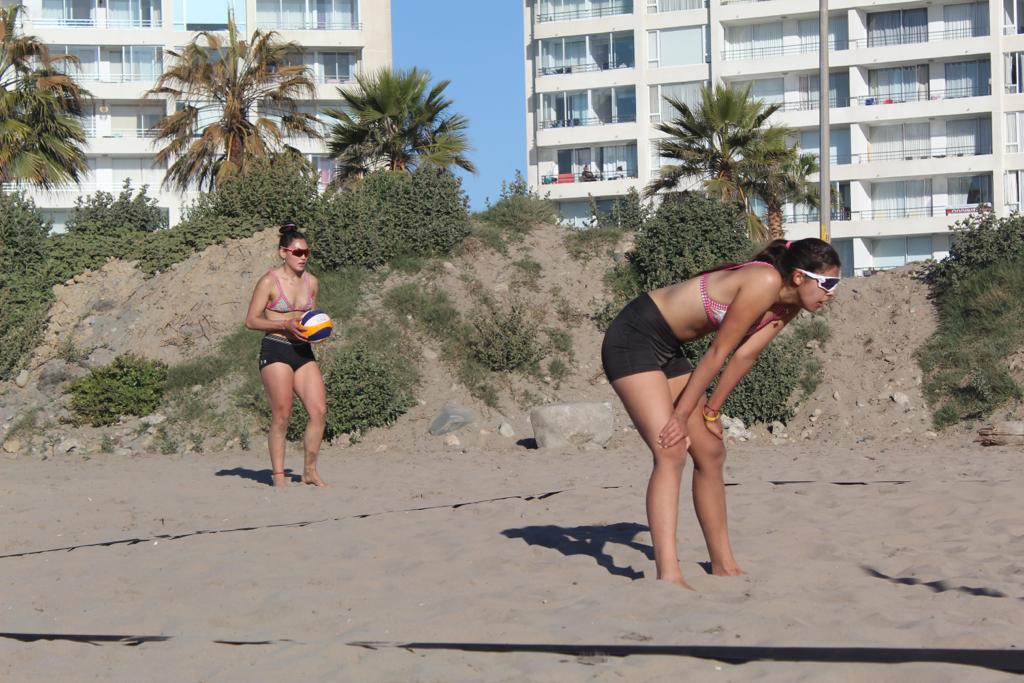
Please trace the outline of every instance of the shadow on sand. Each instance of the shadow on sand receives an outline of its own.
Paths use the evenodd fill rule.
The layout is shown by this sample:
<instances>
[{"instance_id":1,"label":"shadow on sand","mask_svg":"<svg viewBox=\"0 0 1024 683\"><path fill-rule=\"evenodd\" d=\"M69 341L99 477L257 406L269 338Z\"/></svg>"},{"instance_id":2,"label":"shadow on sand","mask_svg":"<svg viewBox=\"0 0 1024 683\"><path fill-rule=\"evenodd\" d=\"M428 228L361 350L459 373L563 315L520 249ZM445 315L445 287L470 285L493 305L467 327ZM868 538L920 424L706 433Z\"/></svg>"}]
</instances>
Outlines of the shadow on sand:
<instances>
[{"instance_id":1,"label":"shadow on sand","mask_svg":"<svg viewBox=\"0 0 1024 683\"><path fill-rule=\"evenodd\" d=\"M230 469L223 469L216 472L215 476L233 476L251 480L270 486L274 485L273 483L270 469L255 470L241 467L237 467ZM285 468L284 472L291 482L300 482L302 478L290 469Z\"/></svg>"},{"instance_id":2,"label":"shadow on sand","mask_svg":"<svg viewBox=\"0 0 1024 683\"><path fill-rule=\"evenodd\" d=\"M583 555L593 557L598 565L613 575L636 580L644 577L644 572L637 570L630 566L622 567L615 565L613 558L605 552L606 544L614 543L642 552L648 559L654 561L653 547L634 540L638 533L649 531L646 525L630 522L623 522L604 526L592 526L562 527L553 525L531 526L514 529L507 529L501 532L505 536L512 539L519 538L532 545L554 549L566 556Z\"/></svg>"}]
</instances>

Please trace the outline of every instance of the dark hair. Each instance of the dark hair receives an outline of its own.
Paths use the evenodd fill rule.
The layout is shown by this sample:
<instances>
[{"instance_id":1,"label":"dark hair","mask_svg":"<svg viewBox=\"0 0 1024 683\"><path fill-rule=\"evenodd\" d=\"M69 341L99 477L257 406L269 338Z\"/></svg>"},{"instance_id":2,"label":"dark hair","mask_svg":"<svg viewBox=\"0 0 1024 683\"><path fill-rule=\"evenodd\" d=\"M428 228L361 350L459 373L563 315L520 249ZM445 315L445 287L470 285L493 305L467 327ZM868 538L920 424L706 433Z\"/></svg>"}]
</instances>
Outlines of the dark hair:
<instances>
[{"instance_id":1,"label":"dark hair","mask_svg":"<svg viewBox=\"0 0 1024 683\"><path fill-rule=\"evenodd\" d=\"M818 273L823 269L831 267L841 267L841 262L838 254L831 244L817 238L806 238L793 241L778 239L771 241L756 255L751 260L764 262L773 265L779 272L785 281L797 269Z\"/></svg>"},{"instance_id":2,"label":"dark hair","mask_svg":"<svg viewBox=\"0 0 1024 683\"><path fill-rule=\"evenodd\" d=\"M296 240L307 240L306 235L298 229L294 223L285 223L279 227L279 248L284 248L288 247Z\"/></svg>"}]
</instances>

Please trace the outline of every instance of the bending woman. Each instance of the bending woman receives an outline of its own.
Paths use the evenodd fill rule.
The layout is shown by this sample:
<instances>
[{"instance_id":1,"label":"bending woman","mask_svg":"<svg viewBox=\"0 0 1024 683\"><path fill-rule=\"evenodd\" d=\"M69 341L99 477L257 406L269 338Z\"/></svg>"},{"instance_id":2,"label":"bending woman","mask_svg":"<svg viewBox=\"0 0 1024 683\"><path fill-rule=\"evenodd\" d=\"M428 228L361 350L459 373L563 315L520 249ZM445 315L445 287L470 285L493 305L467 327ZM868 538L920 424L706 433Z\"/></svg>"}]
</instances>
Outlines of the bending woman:
<instances>
[{"instance_id":1,"label":"bending woman","mask_svg":"<svg viewBox=\"0 0 1024 683\"><path fill-rule=\"evenodd\" d=\"M268 441L274 487L284 487L289 484L284 469L286 435L294 393L300 397L309 416L303 440L305 460L301 482L318 486L327 486L317 472L317 459L324 432L326 412L326 393L322 376L310 345L304 336L299 321L303 313L314 308L319 282L305 269L311 252L304 234L292 224L281 226L278 253L283 263L262 276L254 289L245 322L247 328L266 332L261 344L259 367L272 412Z\"/></svg>"},{"instance_id":2,"label":"bending woman","mask_svg":"<svg viewBox=\"0 0 1024 683\"><path fill-rule=\"evenodd\" d=\"M680 485L687 450L695 463L692 488L695 511L708 548L713 575L737 575L743 573L735 560L728 537L723 467L726 455L718 413L730 393L751 368L760 353L802 309L814 312L832 298L839 282L840 262L837 252L825 241L812 238L791 242L775 239L749 263L723 266L685 281L644 294L628 304L608 328L602 347L602 361L606 375L653 456L653 469L648 485L646 503L658 578L690 588L683 578L677 556L676 538ZM694 370L679 345L714 333L714 340ZM719 382L709 398L704 393L721 370Z\"/></svg>"}]
</instances>

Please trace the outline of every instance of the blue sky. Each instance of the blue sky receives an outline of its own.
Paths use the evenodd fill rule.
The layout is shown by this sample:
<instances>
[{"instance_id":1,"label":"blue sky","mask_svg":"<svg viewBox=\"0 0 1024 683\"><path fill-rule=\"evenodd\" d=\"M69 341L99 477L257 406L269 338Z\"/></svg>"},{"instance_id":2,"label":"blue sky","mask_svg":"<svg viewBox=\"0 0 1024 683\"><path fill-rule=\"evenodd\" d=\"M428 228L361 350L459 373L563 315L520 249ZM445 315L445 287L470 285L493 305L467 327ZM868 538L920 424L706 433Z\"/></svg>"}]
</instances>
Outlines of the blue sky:
<instances>
[{"instance_id":1,"label":"blue sky","mask_svg":"<svg viewBox=\"0 0 1024 683\"><path fill-rule=\"evenodd\" d=\"M474 210L485 209L485 198L498 199L502 180L511 180L516 169L525 171L525 98L522 3L503 0L391 0L393 59L395 68L421 67L431 71L434 82L445 79L452 81L445 92L454 102L453 108L470 119L469 137L473 150L471 157L478 169L477 175L464 174L464 186Z\"/></svg>"}]
</instances>

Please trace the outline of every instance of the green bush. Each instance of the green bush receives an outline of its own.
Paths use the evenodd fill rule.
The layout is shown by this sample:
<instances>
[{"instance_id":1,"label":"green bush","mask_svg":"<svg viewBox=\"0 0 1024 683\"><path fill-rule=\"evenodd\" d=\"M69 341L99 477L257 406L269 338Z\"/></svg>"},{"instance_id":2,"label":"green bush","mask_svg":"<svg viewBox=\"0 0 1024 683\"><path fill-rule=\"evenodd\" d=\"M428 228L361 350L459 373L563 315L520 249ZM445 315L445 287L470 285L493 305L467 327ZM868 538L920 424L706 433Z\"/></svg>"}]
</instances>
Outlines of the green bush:
<instances>
[{"instance_id":1,"label":"green bush","mask_svg":"<svg viewBox=\"0 0 1024 683\"><path fill-rule=\"evenodd\" d=\"M415 403L406 372L396 366L395 361L379 351L362 344L356 344L328 353L321 364L327 396L327 410L325 438L330 441L345 433L360 433L372 428L390 425ZM288 430L289 440L301 440L308 415L297 399L293 408Z\"/></svg>"},{"instance_id":2,"label":"green bush","mask_svg":"<svg viewBox=\"0 0 1024 683\"><path fill-rule=\"evenodd\" d=\"M0 379L7 379L17 372L22 361L31 351L42 334L49 306L53 296L50 283L45 274L48 258L47 236L50 226L32 200L21 194L0 193Z\"/></svg>"},{"instance_id":3,"label":"green bush","mask_svg":"<svg viewBox=\"0 0 1024 683\"><path fill-rule=\"evenodd\" d=\"M323 199L323 219L310 228L309 235L315 244L314 259L323 268L333 270L346 266L377 267L397 257L439 255L448 253L469 234L468 202L458 177L442 169L423 167L411 173L384 171L375 172L348 188L331 190Z\"/></svg>"},{"instance_id":4,"label":"green bush","mask_svg":"<svg viewBox=\"0 0 1024 683\"><path fill-rule=\"evenodd\" d=\"M952 245L947 258L929 266L926 274L933 287L933 292L939 300L956 291L963 282L971 278L978 270L997 263L1024 256L1024 215L1016 213L1006 218L998 218L992 213L970 215L952 226Z\"/></svg>"},{"instance_id":5,"label":"green bush","mask_svg":"<svg viewBox=\"0 0 1024 683\"><path fill-rule=\"evenodd\" d=\"M155 410L162 400L167 380L167 366L162 362L145 359L129 354L117 357L111 364L93 370L89 375L73 382L68 389L72 397L70 406L78 422L99 426L109 425L126 415L144 416Z\"/></svg>"},{"instance_id":6,"label":"green bush","mask_svg":"<svg viewBox=\"0 0 1024 683\"><path fill-rule=\"evenodd\" d=\"M148 233L167 228L167 217L163 209L159 208L157 199L147 195L147 186L142 186L137 192L133 192L130 180L125 180L121 191L116 198L110 193L101 191L76 199L75 205L68 218L66 229L69 234L84 234L120 237L127 233Z\"/></svg>"},{"instance_id":7,"label":"green bush","mask_svg":"<svg viewBox=\"0 0 1024 683\"><path fill-rule=\"evenodd\" d=\"M939 300L939 324L935 333L918 351L917 358L924 375L923 392L933 411L933 420L939 428L964 420L984 418L1010 400L1022 398L1022 390L1007 368L1008 352L1024 346L1024 303L1019 294L1024 284L1024 254L988 265L972 273L960 272L955 279L955 296L946 296Z\"/></svg>"},{"instance_id":8,"label":"green bush","mask_svg":"<svg viewBox=\"0 0 1024 683\"><path fill-rule=\"evenodd\" d=\"M608 212L599 212L594 205L593 213L597 218L597 229L613 229L623 232L638 232L642 231L651 217L651 209L643 200L636 188L630 188L626 195L614 199L611 208Z\"/></svg>"},{"instance_id":9,"label":"green bush","mask_svg":"<svg viewBox=\"0 0 1024 683\"><path fill-rule=\"evenodd\" d=\"M666 195L652 218L638 235L632 262L637 273L642 291L648 291L688 279L703 271L726 262L743 260L754 251L754 244L750 241L742 210L738 204L723 202L696 194L675 193Z\"/></svg>"},{"instance_id":10,"label":"green bush","mask_svg":"<svg viewBox=\"0 0 1024 683\"><path fill-rule=\"evenodd\" d=\"M538 341L536 325L529 319L524 305L518 302L512 302L508 307L502 308L492 304L477 312L472 321L473 333L468 342L468 347L474 359L487 369L498 372L509 372L526 367L537 362L542 357L542 350Z\"/></svg>"},{"instance_id":11,"label":"green bush","mask_svg":"<svg viewBox=\"0 0 1024 683\"><path fill-rule=\"evenodd\" d=\"M542 224L553 224L557 222L558 216L555 203L531 191L521 173L517 170L511 183L503 181L499 199L494 205L488 203L487 209L475 215L478 221L476 235L488 246L504 253L508 242L521 241L535 227Z\"/></svg>"}]
</instances>

